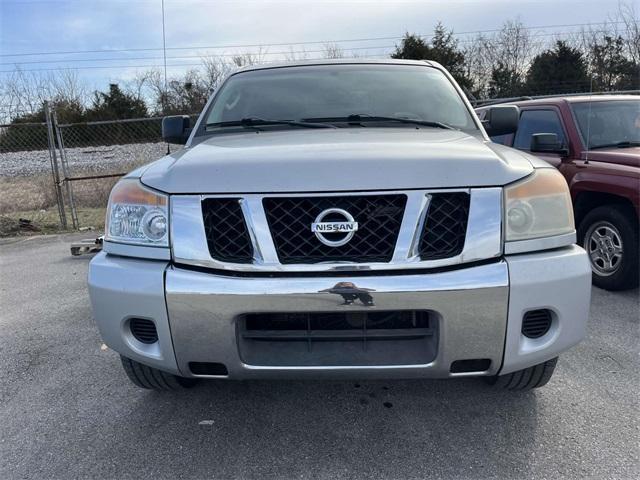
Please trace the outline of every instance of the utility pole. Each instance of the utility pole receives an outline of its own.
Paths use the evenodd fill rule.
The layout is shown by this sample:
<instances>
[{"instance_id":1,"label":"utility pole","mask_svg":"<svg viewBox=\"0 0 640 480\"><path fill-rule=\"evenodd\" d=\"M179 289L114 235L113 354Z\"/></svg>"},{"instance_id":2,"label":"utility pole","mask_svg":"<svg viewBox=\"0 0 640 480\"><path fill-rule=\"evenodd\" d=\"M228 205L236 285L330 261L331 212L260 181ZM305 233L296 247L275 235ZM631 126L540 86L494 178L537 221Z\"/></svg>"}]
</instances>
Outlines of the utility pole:
<instances>
[{"instance_id":1,"label":"utility pole","mask_svg":"<svg viewBox=\"0 0 640 480\"><path fill-rule=\"evenodd\" d=\"M163 49L164 71L164 90L162 98L163 106L163 114L166 114L166 104L168 92L167 69L166 45L165 22L165 13L164 0L161 1L162 15L162 29Z\"/></svg>"}]
</instances>

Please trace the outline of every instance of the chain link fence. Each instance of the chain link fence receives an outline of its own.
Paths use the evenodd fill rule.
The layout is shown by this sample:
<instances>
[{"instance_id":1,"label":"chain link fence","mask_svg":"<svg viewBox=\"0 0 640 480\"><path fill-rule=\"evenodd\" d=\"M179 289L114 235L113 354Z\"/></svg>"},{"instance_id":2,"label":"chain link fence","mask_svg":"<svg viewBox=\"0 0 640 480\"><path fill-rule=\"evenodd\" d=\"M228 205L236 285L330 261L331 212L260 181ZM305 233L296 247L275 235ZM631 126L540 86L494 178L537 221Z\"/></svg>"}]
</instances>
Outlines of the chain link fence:
<instances>
[{"instance_id":1,"label":"chain link fence","mask_svg":"<svg viewBox=\"0 0 640 480\"><path fill-rule=\"evenodd\" d=\"M48 122L0 125L0 216L2 220L0 235L5 232L7 223L16 228L22 228L28 223L48 224L52 229L74 227L101 227L104 219L104 211L110 190L122 175L167 153L167 145L162 141L161 132L162 117L64 124L59 124L55 113L45 109ZM196 121L198 115L191 115L192 124Z\"/></svg>"},{"instance_id":2,"label":"chain link fence","mask_svg":"<svg viewBox=\"0 0 640 480\"><path fill-rule=\"evenodd\" d=\"M81 180L88 176L114 175L123 174L138 166L161 157L167 152L167 147L161 137L161 129L162 117L150 118L65 124L55 125L60 134L59 146L69 168L71 181ZM196 115L191 119L195 123Z\"/></svg>"},{"instance_id":3,"label":"chain link fence","mask_svg":"<svg viewBox=\"0 0 640 480\"><path fill-rule=\"evenodd\" d=\"M47 128L47 124L43 122L41 123L21 123L0 125L0 154L22 151L44 150L48 149Z\"/></svg>"},{"instance_id":4,"label":"chain link fence","mask_svg":"<svg viewBox=\"0 0 640 480\"><path fill-rule=\"evenodd\" d=\"M89 209L103 209L106 205L110 190L120 177L138 167L161 157L168 152L167 146L162 140L161 131L162 117L67 124L57 124L54 115L54 124L59 135L57 139L64 171L64 180L69 187L69 204L73 224L82 225L81 214ZM198 115L191 115L191 120L194 124Z\"/></svg>"},{"instance_id":5,"label":"chain link fence","mask_svg":"<svg viewBox=\"0 0 640 480\"><path fill-rule=\"evenodd\" d=\"M49 147L48 127L46 122L39 123L20 123L0 125L0 235L16 233L23 229L34 228L26 217L44 217L57 228L61 222L57 188L55 184L54 165Z\"/></svg>"}]
</instances>

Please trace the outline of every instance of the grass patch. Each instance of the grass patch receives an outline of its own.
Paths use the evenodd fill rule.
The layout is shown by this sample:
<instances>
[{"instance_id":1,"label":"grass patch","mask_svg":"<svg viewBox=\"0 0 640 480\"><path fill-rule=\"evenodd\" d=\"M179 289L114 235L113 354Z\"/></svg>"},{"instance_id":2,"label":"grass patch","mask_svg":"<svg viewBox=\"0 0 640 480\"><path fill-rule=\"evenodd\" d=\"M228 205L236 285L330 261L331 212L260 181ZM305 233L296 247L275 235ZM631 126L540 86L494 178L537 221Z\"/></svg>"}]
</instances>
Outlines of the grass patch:
<instances>
[{"instance_id":1,"label":"grass patch","mask_svg":"<svg viewBox=\"0 0 640 480\"><path fill-rule=\"evenodd\" d=\"M11 212L46 209L56 205L56 197L52 180L50 175L37 175L29 177L0 177L0 214L6 214Z\"/></svg>"},{"instance_id":2,"label":"grass patch","mask_svg":"<svg viewBox=\"0 0 640 480\"><path fill-rule=\"evenodd\" d=\"M0 215L0 237L13 236L27 236L32 235L62 233L68 231L61 228L59 220L58 209L54 206L53 208L36 210L30 210L11 212ZM77 209L79 223L81 227L92 227L98 231L103 231L106 212L106 207L82 207ZM19 221L21 219L28 220L34 230L22 228ZM71 225L71 219L68 212L67 222Z\"/></svg>"},{"instance_id":3,"label":"grass patch","mask_svg":"<svg viewBox=\"0 0 640 480\"><path fill-rule=\"evenodd\" d=\"M55 188L50 174L39 174L26 177L0 177L0 236L45 234L69 231L72 225L69 199L64 184L62 188L69 230L62 229L57 208ZM80 227L92 227L103 230L105 211L111 189L119 181L119 177L76 181L71 183ZM131 171L146 161L124 163L118 170L122 172ZM78 169L73 172L74 176L94 175L95 171ZM33 230L21 226L19 222L21 218L30 221Z\"/></svg>"},{"instance_id":4,"label":"grass patch","mask_svg":"<svg viewBox=\"0 0 640 480\"><path fill-rule=\"evenodd\" d=\"M0 214L5 214L13 212L48 209L52 207L56 208L56 195L52 180L50 175L37 175L29 177L0 177ZM76 207L81 208L93 208L106 206L110 192L119 179L118 177L71 182L71 186ZM68 209L70 204L65 185L62 189L65 205Z\"/></svg>"}]
</instances>

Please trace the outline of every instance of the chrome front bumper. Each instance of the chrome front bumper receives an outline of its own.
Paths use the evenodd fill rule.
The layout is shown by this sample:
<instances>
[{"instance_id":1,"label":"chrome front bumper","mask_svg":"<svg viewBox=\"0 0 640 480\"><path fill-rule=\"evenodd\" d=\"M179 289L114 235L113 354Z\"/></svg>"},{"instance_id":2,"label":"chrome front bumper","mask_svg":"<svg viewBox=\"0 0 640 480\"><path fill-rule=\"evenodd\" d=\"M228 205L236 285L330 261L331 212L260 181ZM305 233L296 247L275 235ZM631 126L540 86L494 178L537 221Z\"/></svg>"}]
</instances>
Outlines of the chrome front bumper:
<instances>
[{"instance_id":1,"label":"chrome front bumper","mask_svg":"<svg viewBox=\"0 0 640 480\"><path fill-rule=\"evenodd\" d=\"M227 276L177 267L164 262L130 259L101 253L90 263L89 284L94 313L104 341L112 349L137 361L180 375L192 376L188 362L214 362L226 365L229 378L340 377L428 377L437 378L508 373L552 358L583 339L589 310L591 270L585 252L577 246L530 254L507 256L492 263L436 273L316 276L247 277ZM239 353L236 324L241 314L275 312L322 312L361 311L368 310L431 310L438 314L437 356L431 363L420 365L331 366L279 366L249 365L243 362ZM521 320L525 311L548 307L554 314L551 330L541 338L532 341L521 334ZM157 325L159 342L146 346L132 337L127 322L134 317L151 318ZM370 293L373 306L356 303L346 306L341 296L331 292L339 282L349 282ZM469 373L449 373L452 361L479 358L492 360L489 370Z\"/></svg>"}]
</instances>

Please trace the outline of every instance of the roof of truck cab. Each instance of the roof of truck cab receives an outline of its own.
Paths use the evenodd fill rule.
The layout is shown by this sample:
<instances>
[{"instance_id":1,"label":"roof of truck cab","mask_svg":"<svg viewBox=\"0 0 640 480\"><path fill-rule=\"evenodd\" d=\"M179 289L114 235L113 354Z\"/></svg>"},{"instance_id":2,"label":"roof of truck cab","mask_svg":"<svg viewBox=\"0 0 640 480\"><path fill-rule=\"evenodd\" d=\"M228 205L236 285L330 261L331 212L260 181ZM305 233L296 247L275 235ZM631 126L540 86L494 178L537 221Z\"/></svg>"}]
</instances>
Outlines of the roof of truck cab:
<instances>
[{"instance_id":1,"label":"roof of truck cab","mask_svg":"<svg viewBox=\"0 0 640 480\"><path fill-rule=\"evenodd\" d=\"M257 70L291 67L325 65L336 65L351 64L355 65L378 64L416 65L417 66L436 66L435 62L427 60L412 60L390 59L368 59L352 58L350 59L332 59L310 60L288 62L268 63L245 66L236 71L236 73Z\"/></svg>"},{"instance_id":2,"label":"roof of truck cab","mask_svg":"<svg viewBox=\"0 0 640 480\"><path fill-rule=\"evenodd\" d=\"M558 96L539 98L527 100L525 99L514 99L503 102L484 105L477 108L478 110L498 105L510 105L525 106L546 105L553 104L558 105L562 103L570 103L597 102L617 100L617 101L632 100L640 100L640 95L605 95L600 94L590 95L587 94L581 95Z\"/></svg>"}]
</instances>

